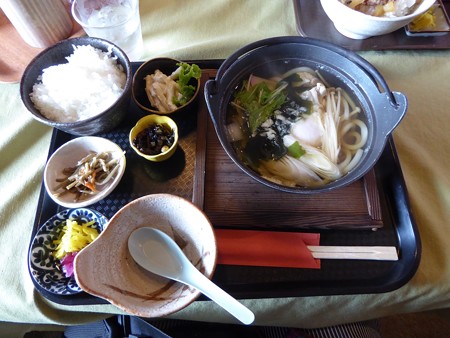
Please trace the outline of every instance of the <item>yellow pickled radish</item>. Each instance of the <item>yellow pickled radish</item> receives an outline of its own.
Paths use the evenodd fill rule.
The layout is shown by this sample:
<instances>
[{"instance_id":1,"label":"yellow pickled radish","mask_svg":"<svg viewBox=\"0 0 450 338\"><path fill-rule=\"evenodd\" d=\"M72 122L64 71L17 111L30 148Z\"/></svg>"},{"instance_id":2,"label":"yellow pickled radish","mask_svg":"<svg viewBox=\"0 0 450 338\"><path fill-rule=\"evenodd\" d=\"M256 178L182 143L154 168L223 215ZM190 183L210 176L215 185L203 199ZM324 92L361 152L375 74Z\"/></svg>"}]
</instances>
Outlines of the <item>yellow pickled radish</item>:
<instances>
[{"instance_id":1,"label":"yellow pickled radish","mask_svg":"<svg viewBox=\"0 0 450 338\"><path fill-rule=\"evenodd\" d=\"M67 220L66 223L61 232L59 239L53 241L57 246L54 252L54 257L60 260L65 257L68 253L77 252L81 250L92 242L98 237L98 233L96 229L95 229L90 226L96 222L92 221L87 223L78 224L78 222L73 220Z\"/></svg>"},{"instance_id":2,"label":"yellow pickled radish","mask_svg":"<svg viewBox=\"0 0 450 338\"><path fill-rule=\"evenodd\" d=\"M417 18L411 23L411 28L416 31L426 30L428 28L432 28L436 26L435 17L433 8L432 8L428 10L428 11L421 15Z\"/></svg>"}]
</instances>

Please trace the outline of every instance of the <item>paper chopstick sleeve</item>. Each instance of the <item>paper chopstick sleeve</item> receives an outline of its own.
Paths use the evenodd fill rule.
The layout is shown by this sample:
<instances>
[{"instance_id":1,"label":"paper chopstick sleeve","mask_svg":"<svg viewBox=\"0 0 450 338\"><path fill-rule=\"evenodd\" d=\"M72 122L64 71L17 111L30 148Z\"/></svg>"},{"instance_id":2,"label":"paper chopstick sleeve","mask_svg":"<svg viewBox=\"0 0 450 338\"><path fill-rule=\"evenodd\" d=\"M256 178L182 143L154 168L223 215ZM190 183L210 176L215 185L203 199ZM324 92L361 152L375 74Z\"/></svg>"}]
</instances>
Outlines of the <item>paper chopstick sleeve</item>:
<instances>
[{"instance_id":1,"label":"paper chopstick sleeve","mask_svg":"<svg viewBox=\"0 0 450 338\"><path fill-rule=\"evenodd\" d=\"M284 232L249 230L215 229L215 233L218 246L218 264L231 265L254 266L301 268L320 269L320 260L314 259L305 245L319 245L320 239L320 234Z\"/></svg>"}]
</instances>

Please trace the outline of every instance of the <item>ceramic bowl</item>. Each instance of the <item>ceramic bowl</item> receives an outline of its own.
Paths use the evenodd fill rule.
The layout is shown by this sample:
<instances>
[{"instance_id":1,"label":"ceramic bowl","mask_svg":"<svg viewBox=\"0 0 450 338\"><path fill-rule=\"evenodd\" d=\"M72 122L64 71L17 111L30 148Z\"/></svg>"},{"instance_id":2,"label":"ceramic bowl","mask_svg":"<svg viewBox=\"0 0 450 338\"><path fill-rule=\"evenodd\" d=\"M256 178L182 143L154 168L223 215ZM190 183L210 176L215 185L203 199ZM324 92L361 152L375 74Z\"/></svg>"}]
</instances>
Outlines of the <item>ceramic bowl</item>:
<instances>
[{"instance_id":1,"label":"ceramic bowl","mask_svg":"<svg viewBox=\"0 0 450 338\"><path fill-rule=\"evenodd\" d=\"M150 161L155 162L160 162L168 159L175 153L178 143L178 138L179 136L177 124L173 120L167 116L152 114L141 118L131 130L129 134L129 139L130 145L137 154ZM159 154L153 155L149 155L142 152L133 144L133 141L140 132L150 127L158 124L169 127L174 133L174 139L173 143L169 149Z\"/></svg>"},{"instance_id":2,"label":"ceramic bowl","mask_svg":"<svg viewBox=\"0 0 450 338\"><path fill-rule=\"evenodd\" d=\"M130 235L133 231L141 227L151 227L161 230L173 238L189 259L206 277L211 278L216 267L217 253L216 241L212 226L205 214L190 202L178 196L166 194L155 194L142 197L131 202L118 211L110 220L107 227L94 242L77 255L74 266L77 283L83 290L95 296L103 298L123 310L133 315L145 317L163 317L182 309L198 298L200 292L196 289L151 273L145 270L134 261L129 252L127 243Z\"/></svg>"},{"instance_id":3,"label":"ceramic bowl","mask_svg":"<svg viewBox=\"0 0 450 338\"><path fill-rule=\"evenodd\" d=\"M94 210L85 208L78 208L74 209L67 209L53 216L44 223L37 232L32 242L29 252L29 269L34 280L41 288L51 293L59 295L71 295L83 292L76 282L74 276L66 277L62 271L57 268L57 261L52 254L56 247L53 243L59 236L63 222L69 219L84 223L92 221L96 222L91 226L96 229L99 233L104 229L108 220L100 213Z\"/></svg>"},{"instance_id":4,"label":"ceramic bowl","mask_svg":"<svg viewBox=\"0 0 450 338\"><path fill-rule=\"evenodd\" d=\"M69 208L77 208L89 206L99 201L109 195L119 183L125 171L126 165L126 159L123 150L116 144L108 139L94 136L86 136L76 138L64 144L55 151L48 160L44 170L44 184L47 192L54 202L62 206ZM109 181L102 185L96 185L97 192L92 195L85 195L78 199L74 193L68 193L56 195L65 189L58 187L60 179L64 177L63 172L64 168L71 168L76 166L77 162L89 154L91 151L96 153L107 152L111 152L111 160L116 158L119 162L118 169Z\"/></svg>"},{"instance_id":5,"label":"ceramic bowl","mask_svg":"<svg viewBox=\"0 0 450 338\"><path fill-rule=\"evenodd\" d=\"M40 122L73 135L92 135L108 131L116 127L123 119L128 111L131 94L132 79L131 64L125 53L116 45L108 41L99 38L89 37L80 37L78 38L66 39L46 49L37 55L29 64L26 68L21 79L20 90L21 99L33 118ZM92 117L74 122L56 122L49 119L42 115L40 111L36 108L30 97L30 93L32 93L34 84L39 82L43 70L51 66L67 63L66 58L74 52L73 46L81 46L84 45L90 45L105 52L111 51L111 56L117 59L117 63L121 65L125 72L126 76L126 81L123 92L115 102L111 102L111 106L107 109ZM61 83L61 86L66 86L70 88L70 83L71 79L67 79L67 83Z\"/></svg>"},{"instance_id":6,"label":"ceramic bowl","mask_svg":"<svg viewBox=\"0 0 450 338\"><path fill-rule=\"evenodd\" d=\"M178 68L177 63L180 63L181 61L169 58L162 57L152 59L145 62L138 68L133 77L132 93L132 97L134 101L140 109L147 113L165 115L172 114L176 114L178 115L189 110L197 98L200 90L200 80L190 79L192 80L188 83L196 87L194 95L187 103L174 110L167 112L160 112L157 108L152 106L145 91L146 84L145 77L152 74L159 69L164 75L170 75Z\"/></svg>"},{"instance_id":7,"label":"ceramic bowl","mask_svg":"<svg viewBox=\"0 0 450 338\"><path fill-rule=\"evenodd\" d=\"M425 0L418 6L414 12L406 16L394 17L379 17L368 15L348 7L339 0L320 0L323 8L326 14L334 24L335 28L343 35L352 39L365 39L374 36L384 35L395 31L407 25L419 16L427 11L435 2L435 0Z\"/></svg>"}]
</instances>

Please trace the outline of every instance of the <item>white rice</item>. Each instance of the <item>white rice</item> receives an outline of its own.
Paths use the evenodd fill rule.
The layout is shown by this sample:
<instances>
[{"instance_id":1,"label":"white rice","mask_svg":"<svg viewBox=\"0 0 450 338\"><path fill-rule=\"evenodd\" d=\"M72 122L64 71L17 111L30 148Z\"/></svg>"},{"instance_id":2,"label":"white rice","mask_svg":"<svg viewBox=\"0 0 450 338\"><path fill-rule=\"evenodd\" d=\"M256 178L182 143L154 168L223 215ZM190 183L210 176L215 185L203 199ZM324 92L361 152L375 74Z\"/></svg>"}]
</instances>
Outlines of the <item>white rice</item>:
<instances>
[{"instance_id":1,"label":"white rice","mask_svg":"<svg viewBox=\"0 0 450 338\"><path fill-rule=\"evenodd\" d=\"M73 46L74 52L67 59L68 63L52 66L43 70L43 74L37 79L42 82L34 84L30 97L36 108L48 119L59 122L73 122L83 120L99 114L110 107L122 94L126 81L126 74L121 65L117 63L116 58L110 56L112 52L104 52L89 45Z\"/></svg>"}]
</instances>

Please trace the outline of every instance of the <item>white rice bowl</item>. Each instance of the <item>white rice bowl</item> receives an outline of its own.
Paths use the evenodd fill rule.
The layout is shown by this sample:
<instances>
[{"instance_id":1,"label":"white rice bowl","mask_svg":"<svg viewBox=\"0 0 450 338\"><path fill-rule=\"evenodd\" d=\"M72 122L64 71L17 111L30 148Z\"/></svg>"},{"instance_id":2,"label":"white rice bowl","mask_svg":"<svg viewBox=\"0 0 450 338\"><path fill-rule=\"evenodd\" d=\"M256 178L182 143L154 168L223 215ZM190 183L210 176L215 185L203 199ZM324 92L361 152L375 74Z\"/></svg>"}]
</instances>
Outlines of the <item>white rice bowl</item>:
<instances>
[{"instance_id":1,"label":"white rice bowl","mask_svg":"<svg viewBox=\"0 0 450 338\"><path fill-rule=\"evenodd\" d=\"M88 119L101 113L113 105L123 92L127 78L123 67L117 63L117 58L111 56L111 51L104 52L89 45L83 45L77 46L73 45L74 53L67 57L68 63L47 67L38 79L39 83L34 84L30 99L43 116L53 121L67 123Z\"/></svg>"}]
</instances>

